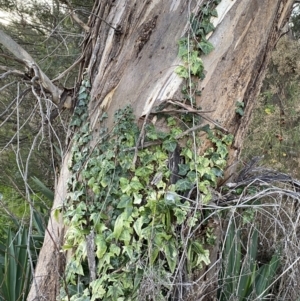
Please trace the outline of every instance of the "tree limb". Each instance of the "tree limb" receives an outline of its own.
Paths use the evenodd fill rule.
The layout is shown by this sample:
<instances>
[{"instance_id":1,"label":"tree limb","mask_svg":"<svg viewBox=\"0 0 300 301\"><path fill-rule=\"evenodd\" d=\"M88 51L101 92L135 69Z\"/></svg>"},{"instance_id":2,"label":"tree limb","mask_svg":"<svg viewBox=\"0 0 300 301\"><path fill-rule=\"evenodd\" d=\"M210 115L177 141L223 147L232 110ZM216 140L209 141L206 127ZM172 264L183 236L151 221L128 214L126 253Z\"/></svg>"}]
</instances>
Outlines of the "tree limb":
<instances>
[{"instance_id":1,"label":"tree limb","mask_svg":"<svg viewBox=\"0 0 300 301\"><path fill-rule=\"evenodd\" d=\"M60 95L62 92L58 87L54 85L50 79L45 75L27 51L25 50L9 36L6 34L1 30L0 31L0 43L8 50L19 60L23 62L27 67L27 68L32 69L38 68L40 76L39 79L43 87L52 94L52 101L56 104L58 104L60 99Z\"/></svg>"}]
</instances>

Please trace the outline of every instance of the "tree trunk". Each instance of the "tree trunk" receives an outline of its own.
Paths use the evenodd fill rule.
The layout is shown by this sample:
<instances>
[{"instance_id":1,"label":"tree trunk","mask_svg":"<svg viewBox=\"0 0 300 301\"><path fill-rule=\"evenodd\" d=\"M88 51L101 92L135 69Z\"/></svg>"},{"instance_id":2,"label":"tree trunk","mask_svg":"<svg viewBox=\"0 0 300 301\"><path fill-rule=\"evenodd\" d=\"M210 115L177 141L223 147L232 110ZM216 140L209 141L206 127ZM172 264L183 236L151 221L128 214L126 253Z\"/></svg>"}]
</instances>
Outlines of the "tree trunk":
<instances>
[{"instance_id":1,"label":"tree trunk","mask_svg":"<svg viewBox=\"0 0 300 301\"><path fill-rule=\"evenodd\" d=\"M178 41L185 33L189 26L190 13L196 14L204 1L183 1L177 0L167 1L149 0L121 1L107 1L96 1L88 24L91 29L84 42L84 60L81 70L91 78L92 88L89 109L92 130L96 132L99 128L98 119L104 111L108 113L108 126L112 125L112 117L116 110L130 104L133 108L137 120L142 116L147 115L154 106L167 99L180 99L180 86L183 80L175 74L174 70L181 62L178 56ZM209 116L236 138L230 150L225 180L234 175L235 167L255 102L271 52L281 34L281 30L288 20L294 0L222 0L217 8L219 17L215 21L216 29L209 39L216 49L203 58L206 75L205 79L199 82L199 87L202 91L201 97L197 97L196 102L204 110L214 110ZM63 264L59 251L63 240L64 230L61 221L57 221L52 213L36 270L34 281L28 300L56 300ZM66 196L67 190L66 182L69 176L68 165L69 153L66 154L57 187L53 210L61 206ZM243 118L236 113L236 101L245 103ZM201 291L198 287L198 301L201 297ZM213 277L212 272L206 277Z\"/></svg>"}]
</instances>

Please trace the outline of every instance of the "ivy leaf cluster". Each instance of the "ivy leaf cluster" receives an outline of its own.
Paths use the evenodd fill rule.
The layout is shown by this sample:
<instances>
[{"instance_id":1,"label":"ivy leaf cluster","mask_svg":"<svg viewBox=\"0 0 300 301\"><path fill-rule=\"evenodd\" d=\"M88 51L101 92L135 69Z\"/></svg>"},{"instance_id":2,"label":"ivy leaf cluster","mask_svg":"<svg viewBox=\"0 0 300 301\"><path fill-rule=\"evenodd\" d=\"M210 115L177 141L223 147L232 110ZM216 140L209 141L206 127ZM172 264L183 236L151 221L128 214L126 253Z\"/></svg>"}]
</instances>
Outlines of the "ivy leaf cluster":
<instances>
[{"instance_id":1,"label":"ivy leaf cluster","mask_svg":"<svg viewBox=\"0 0 300 301\"><path fill-rule=\"evenodd\" d=\"M211 199L209 186L216 185L217 173L221 173L225 163L226 151L226 143L211 132L211 139L217 147L219 154L212 157L213 150L209 150L202 156L196 156L191 150L192 141L188 140L181 152L184 163L179 165L179 180L174 184L170 183L170 170L168 166L169 154L178 145L174 136L183 130L175 127L168 133L159 132L151 125L147 126L146 141L164 140L161 144L142 149L138 153L138 165L132 165L134 152L130 151L136 144L140 133L131 108L127 107L116 112L113 131L91 151L87 145L92 135L86 136L85 145L81 138L85 136L88 123L81 123L78 136L74 136L72 163L69 167L74 173L69 182L69 193L64 214L65 223L68 227L64 250L73 250L72 260L68 263L66 280L68 284L68 290L62 288L61 296L62 300L67 300L67 291L71 291L80 285L84 290L75 293L72 300L95 300L99 298L106 300L124 300L130 296L133 300L138 297L140 284L145 276L145 267L154 269L163 267L167 275L173 275L184 250L183 242L178 238L177 227L196 227L199 216L192 216L193 208L188 201L181 197L186 191L191 191L198 186L204 203ZM187 264L189 272L200 265L209 263L209 254L198 241L187 241ZM95 259L97 263L97 279L91 282L87 280L89 274L87 262L86 237L92 230L95 235ZM174 118L168 118L169 125L175 122Z\"/></svg>"},{"instance_id":2,"label":"ivy leaf cluster","mask_svg":"<svg viewBox=\"0 0 300 301\"><path fill-rule=\"evenodd\" d=\"M197 206L206 204L212 199L211 188L216 187L218 178L222 177L228 152L227 147L231 144L233 137L203 126L212 146L200 154L193 150L200 149L201 141L187 137L177 138L183 131L177 118L169 117L166 121L170 131L162 132L150 123L145 128L143 141L149 145L137 151L137 158L134 165L135 150L141 134L131 107L127 106L115 112L113 129L109 132L105 129L100 130L96 143L91 149L90 144L92 137L88 118L89 82L85 80L79 90L78 102L71 125L74 127L72 157L69 165L72 175L68 183L68 197L64 205L64 219L67 229L63 250L72 253L66 269L66 282L61 288L60 300L139 300L149 271L155 271L165 279L158 294L163 299L168 293L182 257L188 274L210 263L209 251L205 249L203 240L187 234L196 232L203 217ZM213 29L208 19L217 13L205 6L202 11L202 22L194 22L192 26L199 41L179 40L179 55L186 64L175 71L185 79L191 75L202 78L204 69L200 54L207 54L213 49L211 44L205 40L205 35ZM175 181L171 181L174 171L170 166L171 158L176 150L181 154ZM95 248L91 259L87 250L87 237L93 233ZM96 263L96 279L90 279L89 262ZM193 119L188 113L178 119L189 125ZM100 123L108 116L104 115L99 119Z\"/></svg>"},{"instance_id":3,"label":"ivy leaf cluster","mask_svg":"<svg viewBox=\"0 0 300 301\"><path fill-rule=\"evenodd\" d=\"M203 62L200 55L207 55L213 51L214 47L207 39L207 35L216 29L215 28L211 21L212 16L213 18L218 16L215 6L221 1L208 1L202 8L197 16L192 15L190 19L190 24L191 32L189 37L181 38L178 43L179 45L179 49L178 54L184 64L179 66L175 70L178 76L186 80L186 83L182 90L184 98L193 104L195 104L195 99L193 95L199 95L202 93L197 90L194 80L188 81L187 79L193 78L194 77L198 79L203 80L205 77Z\"/></svg>"}]
</instances>

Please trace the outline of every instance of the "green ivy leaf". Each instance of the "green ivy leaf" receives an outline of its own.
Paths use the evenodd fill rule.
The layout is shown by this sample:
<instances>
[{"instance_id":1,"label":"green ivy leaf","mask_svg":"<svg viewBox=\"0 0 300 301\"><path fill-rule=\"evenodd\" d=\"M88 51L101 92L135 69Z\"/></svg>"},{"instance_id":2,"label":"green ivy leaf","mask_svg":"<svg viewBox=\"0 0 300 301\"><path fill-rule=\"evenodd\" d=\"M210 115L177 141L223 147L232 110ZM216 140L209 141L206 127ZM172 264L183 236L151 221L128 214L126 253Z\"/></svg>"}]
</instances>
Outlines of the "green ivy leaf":
<instances>
[{"instance_id":1,"label":"green ivy leaf","mask_svg":"<svg viewBox=\"0 0 300 301\"><path fill-rule=\"evenodd\" d=\"M100 277L100 279L97 279L91 282L90 283L89 285L92 291L92 296L91 301L95 301L96 300L101 299L105 296L106 292L106 291L103 286L103 281Z\"/></svg>"},{"instance_id":2,"label":"green ivy leaf","mask_svg":"<svg viewBox=\"0 0 300 301\"><path fill-rule=\"evenodd\" d=\"M197 254L197 258L195 266L202 266L201 264L203 261L205 265L206 265L210 264L209 251L210 250L205 250L202 245L198 242L194 241L192 244L192 248L195 253Z\"/></svg>"},{"instance_id":3,"label":"green ivy leaf","mask_svg":"<svg viewBox=\"0 0 300 301\"><path fill-rule=\"evenodd\" d=\"M205 55L209 54L213 49L214 51L214 47L210 42L206 41L200 41L202 42L198 43L198 47Z\"/></svg>"},{"instance_id":4,"label":"green ivy leaf","mask_svg":"<svg viewBox=\"0 0 300 301\"><path fill-rule=\"evenodd\" d=\"M167 261L170 269L173 274L175 270L177 265L178 253L177 248L176 248L174 240L172 239L173 240L169 240L168 243L164 244L164 252L166 256Z\"/></svg>"},{"instance_id":5,"label":"green ivy leaf","mask_svg":"<svg viewBox=\"0 0 300 301\"><path fill-rule=\"evenodd\" d=\"M167 119L167 123L168 127L172 127L176 126L176 121L174 117L168 117Z\"/></svg>"},{"instance_id":6,"label":"green ivy leaf","mask_svg":"<svg viewBox=\"0 0 300 301\"><path fill-rule=\"evenodd\" d=\"M244 115L244 111L243 108L239 107L235 109L235 111L238 115L243 116Z\"/></svg>"},{"instance_id":7,"label":"green ivy leaf","mask_svg":"<svg viewBox=\"0 0 300 301\"><path fill-rule=\"evenodd\" d=\"M94 184L92 188L92 192L93 191L95 195L99 195L100 193L100 186L98 184Z\"/></svg>"},{"instance_id":8,"label":"green ivy leaf","mask_svg":"<svg viewBox=\"0 0 300 301\"><path fill-rule=\"evenodd\" d=\"M187 56L188 52L188 40L187 38L183 38L181 39L180 39L178 43L179 45L179 50L178 54L180 58L184 58L182 57Z\"/></svg>"},{"instance_id":9,"label":"green ivy leaf","mask_svg":"<svg viewBox=\"0 0 300 301\"><path fill-rule=\"evenodd\" d=\"M79 163L74 164L72 168L73 171L76 172L80 170L82 166L82 162L77 162Z\"/></svg>"},{"instance_id":10,"label":"green ivy leaf","mask_svg":"<svg viewBox=\"0 0 300 301\"><path fill-rule=\"evenodd\" d=\"M95 178L93 177L91 177L88 181L88 183L87 183L89 187L92 187L93 186L95 182Z\"/></svg>"},{"instance_id":11,"label":"green ivy leaf","mask_svg":"<svg viewBox=\"0 0 300 301\"><path fill-rule=\"evenodd\" d=\"M188 77L189 79L189 73L187 68L183 66L178 66L175 70L175 72L179 77L187 79Z\"/></svg>"},{"instance_id":12,"label":"green ivy leaf","mask_svg":"<svg viewBox=\"0 0 300 301\"><path fill-rule=\"evenodd\" d=\"M77 190L71 194L71 197L73 201L78 201L81 195L82 196L84 194L83 190ZM86 209L84 204L83 206L84 210Z\"/></svg>"},{"instance_id":13,"label":"green ivy leaf","mask_svg":"<svg viewBox=\"0 0 300 301\"><path fill-rule=\"evenodd\" d=\"M70 124L70 126L74 126L79 127L80 126L82 122L80 118L73 118Z\"/></svg>"},{"instance_id":14,"label":"green ivy leaf","mask_svg":"<svg viewBox=\"0 0 300 301\"><path fill-rule=\"evenodd\" d=\"M215 30L215 29L214 25L209 21L211 20L205 20L201 23L201 27L203 28L205 35L206 35L211 32Z\"/></svg>"},{"instance_id":15,"label":"green ivy leaf","mask_svg":"<svg viewBox=\"0 0 300 301\"><path fill-rule=\"evenodd\" d=\"M131 190L136 191L136 192L142 190L144 187L140 182L138 177L136 176L134 176L130 182L130 184Z\"/></svg>"},{"instance_id":16,"label":"green ivy leaf","mask_svg":"<svg viewBox=\"0 0 300 301\"><path fill-rule=\"evenodd\" d=\"M105 240L102 234L97 234L95 238L96 250L96 255L98 259L101 259L103 257L107 250L107 245Z\"/></svg>"},{"instance_id":17,"label":"green ivy leaf","mask_svg":"<svg viewBox=\"0 0 300 301\"><path fill-rule=\"evenodd\" d=\"M106 176L102 178L100 182L101 186L104 188L111 184L111 178L110 176Z\"/></svg>"},{"instance_id":18,"label":"green ivy leaf","mask_svg":"<svg viewBox=\"0 0 300 301\"><path fill-rule=\"evenodd\" d=\"M127 245L123 247L123 254L126 253L131 261L134 261L135 257L134 259L134 251L137 252L137 250L134 250L133 246L129 245Z\"/></svg>"},{"instance_id":19,"label":"green ivy leaf","mask_svg":"<svg viewBox=\"0 0 300 301\"><path fill-rule=\"evenodd\" d=\"M198 51L194 51L191 53L190 60L190 66L191 74L200 77L202 75L204 68L202 59L199 56L199 55Z\"/></svg>"},{"instance_id":20,"label":"green ivy leaf","mask_svg":"<svg viewBox=\"0 0 300 301\"><path fill-rule=\"evenodd\" d=\"M193 183L195 182L197 178L197 174L196 172L191 170L192 171L189 171L187 175L187 179L192 183Z\"/></svg>"},{"instance_id":21,"label":"green ivy leaf","mask_svg":"<svg viewBox=\"0 0 300 301\"><path fill-rule=\"evenodd\" d=\"M158 139L158 135L156 129L155 130L154 126L149 126L147 129L146 133L146 137L150 139L151 140L156 140Z\"/></svg>"},{"instance_id":22,"label":"green ivy leaf","mask_svg":"<svg viewBox=\"0 0 300 301\"><path fill-rule=\"evenodd\" d=\"M135 174L138 177L147 178L153 173L154 169L154 165L152 164L148 164L145 166L143 166L136 169Z\"/></svg>"},{"instance_id":23,"label":"green ivy leaf","mask_svg":"<svg viewBox=\"0 0 300 301\"><path fill-rule=\"evenodd\" d=\"M80 94L79 93L78 100L86 100L88 97L88 93L84 92Z\"/></svg>"},{"instance_id":24,"label":"green ivy leaf","mask_svg":"<svg viewBox=\"0 0 300 301\"><path fill-rule=\"evenodd\" d=\"M81 94L86 91L86 87L82 86L80 86L79 94Z\"/></svg>"},{"instance_id":25,"label":"green ivy leaf","mask_svg":"<svg viewBox=\"0 0 300 301\"><path fill-rule=\"evenodd\" d=\"M118 245L112 244L110 246L109 252L114 255L119 256L121 251L120 247L116 246Z\"/></svg>"},{"instance_id":26,"label":"green ivy leaf","mask_svg":"<svg viewBox=\"0 0 300 301\"><path fill-rule=\"evenodd\" d=\"M100 123L101 122L105 119L109 117L108 116L107 112L104 112L99 119Z\"/></svg>"},{"instance_id":27,"label":"green ivy leaf","mask_svg":"<svg viewBox=\"0 0 300 301\"><path fill-rule=\"evenodd\" d=\"M136 274L135 272L134 285L133 291L137 291L142 280L144 275L144 269L137 269Z\"/></svg>"},{"instance_id":28,"label":"green ivy leaf","mask_svg":"<svg viewBox=\"0 0 300 301\"><path fill-rule=\"evenodd\" d=\"M159 249L157 247L153 246L152 245L150 256L150 264L152 267L154 263L157 258L159 253Z\"/></svg>"},{"instance_id":29,"label":"green ivy leaf","mask_svg":"<svg viewBox=\"0 0 300 301\"><path fill-rule=\"evenodd\" d=\"M178 164L179 170L178 175L185 176L190 169L189 165L187 164Z\"/></svg>"},{"instance_id":30,"label":"green ivy leaf","mask_svg":"<svg viewBox=\"0 0 300 301\"><path fill-rule=\"evenodd\" d=\"M61 213L62 207L58 207L54 209L54 213L53 214L54 218L58 223L59 219Z\"/></svg>"},{"instance_id":31,"label":"green ivy leaf","mask_svg":"<svg viewBox=\"0 0 300 301\"><path fill-rule=\"evenodd\" d=\"M186 157L186 158L190 160L186 160L189 161L193 159L193 153L190 148L187 147L182 150L182 155Z\"/></svg>"},{"instance_id":32,"label":"green ivy leaf","mask_svg":"<svg viewBox=\"0 0 300 301\"><path fill-rule=\"evenodd\" d=\"M116 239L118 240L123 230L124 224L124 214L122 214L118 216L115 222L113 234Z\"/></svg>"},{"instance_id":33,"label":"green ivy leaf","mask_svg":"<svg viewBox=\"0 0 300 301\"><path fill-rule=\"evenodd\" d=\"M242 101L236 101L236 107L244 108L245 107L245 103Z\"/></svg>"},{"instance_id":34,"label":"green ivy leaf","mask_svg":"<svg viewBox=\"0 0 300 301\"><path fill-rule=\"evenodd\" d=\"M144 237L143 233L142 228L144 224L144 217L142 216L138 218L135 222L133 226L134 229L140 240L141 239Z\"/></svg>"},{"instance_id":35,"label":"green ivy leaf","mask_svg":"<svg viewBox=\"0 0 300 301\"><path fill-rule=\"evenodd\" d=\"M87 79L86 79L82 81L82 85L88 88L91 87L90 81Z\"/></svg>"},{"instance_id":36,"label":"green ivy leaf","mask_svg":"<svg viewBox=\"0 0 300 301\"><path fill-rule=\"evenodd\" d=\"M117 208L125 208L129 206L132 206L132 198L129 196L125 194L123 194L120 198L120 202L118 203Z\"/></svg>"},{"instance_id":37,"label":"green ivy leaf","mask_svg":"<svg viewBox=\"0 0 300 301\"><path fill-rule=\"evenodd\" d=\"M188 212L180 208L174 208L174 214L176 217L176 221L177 225L181 225L185 221L187 213Z\"/></svg>"},{"instance_id":38,"label":"green ivy leaf","mask_svg":"<svg viewBox=\"0 0 300 301\"><path fill-rule=\"evenodd\" d=\"M120 188L123 193L126 193L130 191L130 189L129 180L127 178L121 177L119 180L120 184Z\"/></svg>"},{"instance_id":39,"label":"green ivy leaf","mask_svg":"<svg viewBox=\"0 0 300 301\"><path fill-rule=\"evenodd\" d=\"M212 171L216 177L222 177L223 175L223 171L219 168L214 167L213 166Z\"/></svg>"},{"instance_id":40,"label":"green ivy leaf","mask_svg":"<svg viewBox=\"0 0 300 301\"><path fill-rule=\"evenodd\" d=\"M217 17L216 18L218 17L218 13L216 9L214 9L210 11L210 15L213 17Z\"/></svg>"},{"instance_id":41,"label":"green ivy leaf","mask_svg":"<svg viewBox=\"0 0 300 301\"><path fill-rule=\"evenodd\" d=\"M230 145L231 145L234 139L234 136L231 134L227 134L229 135L224 135L222 139L222 140L225 144L229 146Z\"/></svg>"},{"instance_id":42,"label":"green ivy leaf","mask_svg":"<svg viewBox=\"0 0 300 301\"><path fill-rule=\"evenodd\" d=\"M135 192L133 194L134 199L133 203L136 204L141 204L141 203L143 199L143 195Z\"/></svg>"},{"instance_id":43,"label":"green ivy leaf","mask_svg":"<svg viewBox=\"0 0 300 301\"><path fill-rule=\"evenodd\" d=\"M211 186L210 185L210 182L207 180L206 180L199 182L198 185L199 190L205 194L208 194L209 192L207 187Z\"/></svg>"},{"instance_id":44,"label":"green ivy leaf","mask_svg":"<svg viewBox=\"0 0 300 301\"><path fill-rule=\"evenodd\" d=\"M128 246L130 243L132 236L132 232L133 232L132 228L129 228L125 227L127 228L123 230L119 238L119 240L123 242L125 246Z\"/></svg>"},{"instance_id":45,"label":"green ivy leaf","mask_svg":"<svg viewBox=\"0 0 300 301\"><path fill-rule=\"evenodd\" d=\"M163 148L168 151L170 152L174 152L177 146L177 142L175 141L169 140L165 140L163 143Z\"/></svg>"},{"instance_id":46,"label":"green ivy leaf","mask_svg":"<svg viewBox=\"0 0 300 301\"><path fill-rule=\"evenodd\" d=\"M205 8L204 6L202 10L201 10L203 14L203 15L208 16L210 15L210 11L209 7L205 6Z\"/></svg>"},{"instance_id":47,"label":"green ivy leaf","mask_svg":"<svg viewBox=\"0 0 300 301\"><path fill-rule=\"evenodd\" d=\"M188 190L192 188L193 183L191 183L189 179L185 178L187 179L181 179L176 182L175 187L176 191L184 191Z\"/></svg>"}]
</instances>

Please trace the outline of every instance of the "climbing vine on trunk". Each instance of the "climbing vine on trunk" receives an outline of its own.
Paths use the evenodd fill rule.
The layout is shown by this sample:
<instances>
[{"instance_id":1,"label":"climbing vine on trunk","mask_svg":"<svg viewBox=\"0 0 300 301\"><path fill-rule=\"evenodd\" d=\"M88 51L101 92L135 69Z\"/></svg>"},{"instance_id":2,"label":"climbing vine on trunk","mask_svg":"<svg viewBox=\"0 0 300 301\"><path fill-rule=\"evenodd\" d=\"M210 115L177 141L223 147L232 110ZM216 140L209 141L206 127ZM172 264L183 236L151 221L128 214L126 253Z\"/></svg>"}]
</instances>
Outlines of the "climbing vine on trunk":
<instances>
[{"instance_id":1,"label":"climbing vine on trunk","mask_svg":"<svg viewBox=\"0 0 300 301\"><path fill-rule=\"evenodd\" d=\"M138 126L130 105L115 113L113 127L110 131L105 128L105 112L101 117L102 128L97 137L91 134L89 120L88 109L90 83L88 79L82 82L72 123L75 133L73 138L72 157L69 167L72 173L68 183L69 193L63 211L65 223L68 227L63 248L71 254L66 270L65 282L61 285L60 300L145 300L149 298L155 300L165 300L170 296L176 294L180 283L189 280L193 272L210 263L209 252L203 245L214 242L211 236L199 236L200 226L205 214L201 210L212 198L211 189L216 187L218 178L222 177L228 152L227 148L232 142L233 136L220 129L212 129L207 125L201 125L204 113L198 108L194 108L193 94L196 80L202 79L204 70L200 55L209 53L214 48L204 37L214 29L209 20L211 16L216 16L216 11L208 5L214 5L219 1L209 1L201 11L201 18L195 16L191 21L194 39L184 38L179 42L179 54L184 64L176 69L179 76L188 79L187 84L183 89L183 101L166 101L151 113L155 118L146 117L142 129ZM197 152L201 145L200 130L211 142L211 146L201 154ZM158 130L153 120L157 117L165 119L169 132ZM178 106L182 114L172 115L171 112L178 112ZM96 139L92 148L89 142Z\"/></svg>"}]
</instances>

